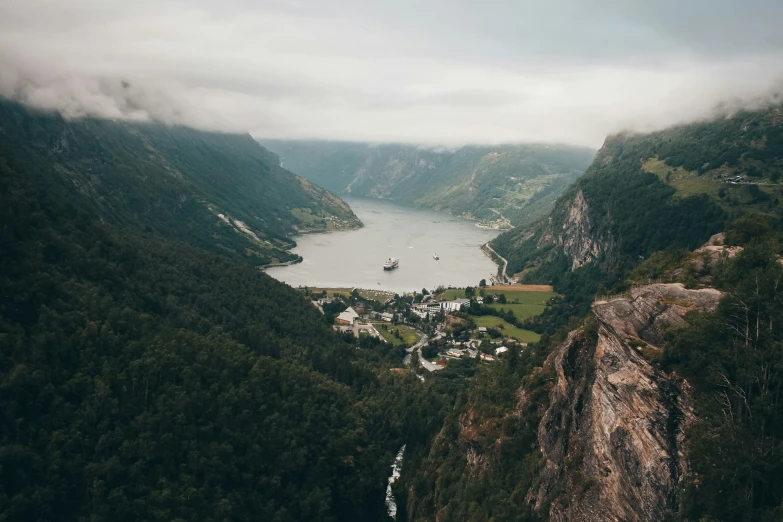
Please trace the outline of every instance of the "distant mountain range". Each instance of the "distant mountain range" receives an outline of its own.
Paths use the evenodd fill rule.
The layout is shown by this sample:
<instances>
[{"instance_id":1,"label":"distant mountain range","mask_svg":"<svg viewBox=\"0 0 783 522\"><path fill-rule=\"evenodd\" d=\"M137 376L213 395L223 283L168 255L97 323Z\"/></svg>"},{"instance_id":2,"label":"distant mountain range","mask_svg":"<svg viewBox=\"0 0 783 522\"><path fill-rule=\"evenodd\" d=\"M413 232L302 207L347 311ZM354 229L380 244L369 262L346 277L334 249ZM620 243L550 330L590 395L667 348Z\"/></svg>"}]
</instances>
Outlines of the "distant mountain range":
<instances>
[{"instance_id":1,"label":"distant mountain range","mask_svg":"<svg viewBox=\"0 0 783 522\"><path fill-rule=\"evenodd\" d=\"M429 149L411 145L388 144L378 145L321 141L284 141L262 140L262 144L277 154L286 168L329 190L341 195L385 198L404 204L426 207L473 219L495 221L502 215L516 225L529 223L549 211L555 198L587 168L595 153L591 149L556 145L523 145L467 146L452 150Z\"/></svg>"},{"instance_id":2,"label":"distant mountain range","mask_svg":"<svg viewBox=\"0 0 783 522\"><path fill-rule=\"evenodd\" d=\"M164 236L184 241L198 247L259 265L296 260L288 250L295 245L291 235L302 232L356 227L362 225L346 204L329 192L280 167L278 158L247 135L204 132L183 127L93 119L65 120L59 114L36 111L8 101L0 101L0 159L19 172L23 172L78 208L114 225L147 227Z\"/></svg>"}]
</instances>

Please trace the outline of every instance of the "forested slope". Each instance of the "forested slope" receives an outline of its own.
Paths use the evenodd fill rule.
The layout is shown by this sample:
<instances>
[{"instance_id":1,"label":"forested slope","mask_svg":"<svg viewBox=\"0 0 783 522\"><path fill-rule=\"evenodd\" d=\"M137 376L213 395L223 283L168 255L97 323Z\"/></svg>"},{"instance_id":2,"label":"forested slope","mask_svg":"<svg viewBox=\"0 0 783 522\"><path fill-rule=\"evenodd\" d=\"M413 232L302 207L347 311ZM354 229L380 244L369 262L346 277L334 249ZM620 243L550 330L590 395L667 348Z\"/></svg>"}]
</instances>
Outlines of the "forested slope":
<instances>
[{"instance_id":1,"label":"forested slope","mask_svg":"<svg viewBox=\"0 0 783 522\"><path fill-rule=\"evenodd\" d=\"M509 260L509 273L519 273L521 281L548 282L580 304L579 313L584 313L598 285L610 287L623 279L632 268L658 250L669 248L695 249L732 219L747 213L779 215L783 187L778 183L783 167L783 112L779 106L763 110L740 112L731 116L641 135L628 134L609 137L586 173L561 196L552 212L538 223L502 234L493 241L493 247Z\"/></svg>"},{"instance_id":2,"label":"forested slope","mask_svg":"<svg viewBox=\"0 0 783 522\"><path fill-rule=\"evenodd\" d=\"M783 405L779 391L783 383L783 304L779 296L783 272L783 222L780 211L783 124L780 106L644 135L610 137L589 170L559 201L554 211L536 226L503 234L494 243L526 281L552 282L565 297L553 300L546 312L526 325L543 333L541 340L491 365L482 366L447 415L428 457L404 473L400 491L407 495L407 520L602 522L606 520L732 521L767 522L783 517Z\"/></svg>"},{"instance_id":3,"label":"forested slope","mask_svg":"<svg viewBox=\"0 0 783 522\"><path fill-rule=\"evenodd\" d=\"M556 333L492 365L484 365L466 389L459 393L426 459L414 467L411 462L399 488L407 502L406 521L521 521L602 522L606 520L750 522L778 521L783 513L783 402L778 392L783 383L783 307L778 290L783 279L783 225L763 220L734 223L729 230L729 242L742 247L732 258L719 248L706 265L704 251L664 262L657 255L633 273L633 280L645 279L626 293L599 297L585 318L574 318ZM666 272L665 284L646 284L648 274Z\"/></svg>"},{"instance_id":4,"label":"forested slope","mask_svg":"<svg viewBox=\"0 0 783 522\"><path fill-rule=\"evenodd\" d=\"M40 112L0 99L0 155L10 167L39 179L58 197L89 213L115 225L149 227L157 233L258 265L295 259L287 250L295 244L289 237L298 231L315 231L360 226L359 221L339 198L279 167L277 158L247 135L211 133L153 123L135 123L94 119L65 120L57 114Z\"/></svg>"},{"instance_id":5,"label":"forested slope","mask_svg":"<svg viewBox=\"0 0 783 522\"><path fill-rule=\"evenodd\" d=\"M41 179L0 160L0 496L0 519L9 521L80 520L379 520L384 518L383 496L388 468L401 443L411 440L426 443L433 396L424 400L422 384L412 376L390 373L373 350L358 350L329 329L320 313L299 293L244 263L158 236L148 230L120 229L97 221L53 194Z\"/></svg>"},{"instance_id":6,"label":"forested slope","mask_svg":"<svg viewBox=\"0 0 783 522\"><path fill-rule=\"evenodd\" d=\"M588 166L594 151L582 148L552 145L465 146L454 150L437 150L407 145L388 144L376 145L353 143L266 140L262 143L280 156L284 166L315 183L338 194L388 198L403 204L424 206L471 218L494 221L501 213L514 224L527 223L549 210L554 199Z\"/></svg>"}]
</instances>

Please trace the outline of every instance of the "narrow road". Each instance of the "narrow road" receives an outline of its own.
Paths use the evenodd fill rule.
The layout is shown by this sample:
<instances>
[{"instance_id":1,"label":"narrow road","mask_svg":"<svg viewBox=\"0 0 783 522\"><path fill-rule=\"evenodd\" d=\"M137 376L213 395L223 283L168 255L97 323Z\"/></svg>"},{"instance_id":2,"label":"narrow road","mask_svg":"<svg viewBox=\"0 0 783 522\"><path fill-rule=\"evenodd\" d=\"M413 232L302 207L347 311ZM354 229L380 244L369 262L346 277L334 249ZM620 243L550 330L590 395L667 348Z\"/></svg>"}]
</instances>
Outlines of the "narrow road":
<instances>
[{"instance_id":1,"label":"narrow road","mask_svg":"<svg viewBox=\"0 0 783 522\"><path fill-rule=\"evenodd\" d=\"M417 343L405 350L409 353L412 353L413 351L417 351L420 366L431 372L440 370L442 367L425 359L422 353L422 349L429 341L429 337L421 331L413 329L422 336Z\"/></svg>"},{"instance_id":2,"label":"narrow road","mask_svg":"<svg viewBox=\"0 0 783 522\"><path fill-rule=\"evenodd\" d=\"M502 283L506 283L508 280L507 274L506 272L508 263L506 259L499 255L489 244L489 241L483 246L493 253L499 258L503 261L502 276Z\"/></svg>"}]
</instances>

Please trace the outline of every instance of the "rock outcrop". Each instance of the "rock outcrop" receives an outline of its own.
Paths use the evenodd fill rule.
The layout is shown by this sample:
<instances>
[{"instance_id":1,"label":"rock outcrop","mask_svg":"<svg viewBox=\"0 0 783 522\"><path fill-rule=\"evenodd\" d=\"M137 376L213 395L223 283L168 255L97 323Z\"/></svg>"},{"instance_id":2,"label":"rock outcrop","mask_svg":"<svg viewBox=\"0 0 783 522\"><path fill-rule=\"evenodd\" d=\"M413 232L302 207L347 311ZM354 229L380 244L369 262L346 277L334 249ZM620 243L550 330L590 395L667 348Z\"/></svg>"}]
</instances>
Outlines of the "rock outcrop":
<instances>
[{"instance_id":1,"label":"rock outcrop","mask_svg":"<svg viewBox=\"0 0 783 522\"><path fill-rule=\"evenodd\" d=\"M582 191L579 190L569 208L559 240L564 252L572 261L572 271L597 259L602 250L600 242L594 237L587 202Z\"/></svg>"},{"instance_id":2,"label":"rock outcrop","mask_svg":"<svg viewBox=\"0 0 783 522\"><path fill-rule=\"evenodd\" d=\"M549 508L551 521L637 521L662 520L667 512L676 508L680 479L688 466L682 448L684 433L694 416L686 383L655 368L647 359L658 354L665 327L683 322L685 313L696 310L714 310L722 294L714 289L689 290L678 284L656 284L633 289L628 295L594 303L593 309L598 328L576 330L550 356L547 362L557 373L550 404L539 427L539 444L546 463L539 487L530 492L530 500L539 509Z\"/></svg>"},{"instance_id":3,"label":"rock outcrop","mask_svg":"<svg viewBox=\"0 0 783 522\"><path fill-rule=\"evenodd\" d=\"M732 258L742 251L744 247L736 246L729 246L725 245L725 233L719 233L712 236L706 244L694 251L693 261L697 269L702 269L707 264L713 265L723 258Z\"/></svg>"}]
</instances>

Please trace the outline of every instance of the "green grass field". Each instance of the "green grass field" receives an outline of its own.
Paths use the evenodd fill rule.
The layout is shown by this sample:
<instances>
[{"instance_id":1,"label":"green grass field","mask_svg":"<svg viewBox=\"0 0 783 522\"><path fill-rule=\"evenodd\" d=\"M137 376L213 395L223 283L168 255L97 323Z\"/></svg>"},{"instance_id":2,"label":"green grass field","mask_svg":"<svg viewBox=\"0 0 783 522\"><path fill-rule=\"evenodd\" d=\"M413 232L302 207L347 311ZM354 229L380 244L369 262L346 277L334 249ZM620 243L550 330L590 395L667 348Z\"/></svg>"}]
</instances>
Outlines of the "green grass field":
<instances>
[{"instance_id":1,"label":"green grass field","mask_svg":"<svg viewBox=\"0 0 783 522\"><path fill-rule=\"evenodd\" d=\"M375 327L384 339L395 346L405 345L406 346L410 346L416 343L419 339L419 335L409 328L403 325L398 325L394 326L388 323L373 323ZM399 331L402 337L402 341L393 335L393 331ZM386 329L382 328L386 325Z\"/></svg>"},{"instance_id":2,"label":"green grass field","mask_svg":"<svg viewBox=\"0 0 783 522\"><path fill-rule=\"evenodd\" d=\"M518 328L512 325L503 319L492 316L471 316L477 326L484 326L488 328L492 327L503 326L500 330L502 331L504 336L513 338L523 342L535 342L539 340L540 335L534 332Z\"/></svg>"},{"instance_id":3,"label":"green grass field","mask_svg":"<svg viewBox=\"0 0 783 522\"><path fill-rule=\"evenodd\" d=\"M493 303L487 306L497 309L511 310L520 321L541 314L544 310L546 306L546 302L556 294L549 292L521 291L504 291L499 292L506 296L507 302L506 304ZM465 296L464 289L449 289L444 292L442 299L447 301Z\"/></svg>"},{"instance_id":4,"label":"green grass field","mask_svg":"<svg viewBox=\"0 0 783 522\"><path fill-rule=\"evenodd\" d=\"M646 161L642 166L645 171L655 174L663 181L676 189L676 197L683 198L700 194L706 194L710 196L720 205L725 208L730 208L726 201L718 196L721 189L725 191L727 197L734 199L738 205L749 205L752 200L746 185L736 185L713 180L709 172L701 176L695 171L688 171L681 167L671 167L663 161L656 158L652 158ZM758 185L759 189L771 196L775 195L773 186L763 185Z\"/></svg>"},{"instance_id":5,"label":"green grass field","mask_svg":"<svg viewBox=\"0 0 783 522\"><path fill-rule=\"evenodd\" d=\"M496 303L488 305L492 308L498 310L502 309L506 311L511 310L514 315L520 320L524 320L541 314L545 310L545 305L541 304L526 304L518 303L519 304L510 303L502 304Z\"/></svg>"}]
</instances>

